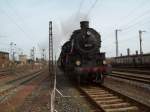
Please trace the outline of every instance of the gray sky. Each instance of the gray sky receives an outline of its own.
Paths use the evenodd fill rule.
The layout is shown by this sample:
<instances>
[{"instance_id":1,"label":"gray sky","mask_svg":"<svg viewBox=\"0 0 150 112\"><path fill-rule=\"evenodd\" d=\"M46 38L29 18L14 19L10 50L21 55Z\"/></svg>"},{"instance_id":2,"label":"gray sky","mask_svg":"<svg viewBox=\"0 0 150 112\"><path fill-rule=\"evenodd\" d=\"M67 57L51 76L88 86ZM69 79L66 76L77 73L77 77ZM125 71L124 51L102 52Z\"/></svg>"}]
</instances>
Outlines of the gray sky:
<instances>
[{"instance_id":1,"label":"gray sky","mask_svg":"<svg viewBox=\"0 0 150 112\"><path fill-rule=\"evenodd\" d=\"M102 38L102 46L101 51L106 52L107 56L115 56L115 36L114 29L121 29L122 31L118 33L119 41L119 54L121 53L126 54L126 49L130 47L132 55L136 51L134 50L139 50L139 42L138 31L139 29L148 31L145 33L143 33L143 49L144 53L150 53L150 43L149 45L150 37L150 0L0 0L0 50L9 51L10 47L10 42L16 43L16 48L20 48L24 53L29 55L31 47L36 46L36 55L40 56L40 48L46 48L48 51L48 23L51 19L53 21L54 45L54 54L59 55L62 44L68 39L74 29L79 28L79 20L90 20L90 26L96 29L101 34Z\"/></svg>"}]
</instances>

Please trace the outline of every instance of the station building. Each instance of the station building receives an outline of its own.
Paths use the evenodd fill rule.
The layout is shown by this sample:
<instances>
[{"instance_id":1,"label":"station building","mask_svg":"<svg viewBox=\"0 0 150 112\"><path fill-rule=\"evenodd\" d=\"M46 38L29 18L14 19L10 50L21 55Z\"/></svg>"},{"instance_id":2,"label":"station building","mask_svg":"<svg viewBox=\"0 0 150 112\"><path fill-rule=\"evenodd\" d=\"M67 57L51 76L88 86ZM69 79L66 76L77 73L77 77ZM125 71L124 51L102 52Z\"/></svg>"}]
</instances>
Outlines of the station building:
<instances>
[{"instance_id":1,"label":"station building","mask_svg":"<svg viewBox=\"0 0 150 112\"><path fill-rule=\"evenodd\" d=\"M7 52L0 51L0 68L3 68L9 65L9 53Z\"/></svg>"},{"instance_id":2,"label":"station building","mask_svg":"<svg viewBox=\"0 0 150 112\"><path fill-rule=\"evenodd\" d=\"M19 55L19 62L22 64L27 64L27 55Z\"/></svg>"}]
</instances>

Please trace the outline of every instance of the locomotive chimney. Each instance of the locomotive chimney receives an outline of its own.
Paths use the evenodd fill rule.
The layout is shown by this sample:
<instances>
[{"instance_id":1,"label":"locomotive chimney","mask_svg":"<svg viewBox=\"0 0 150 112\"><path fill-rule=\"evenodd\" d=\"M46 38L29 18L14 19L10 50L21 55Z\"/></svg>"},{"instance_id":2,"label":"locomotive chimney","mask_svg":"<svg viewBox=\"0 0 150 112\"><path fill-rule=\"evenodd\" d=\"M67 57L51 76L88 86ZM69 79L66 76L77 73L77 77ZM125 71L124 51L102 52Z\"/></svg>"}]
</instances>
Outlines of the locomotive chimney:
<instances>
[{"instance_id":1,"label":"locomotive chimney","mask_svg":"<svg viewBox=\"0 0 150 112\"><path fill-rule=\"evenodd\" d=\"M81 21L80 24L81 29L84 29L89 28L89 21Z\"/></svg>"}]
</instances>

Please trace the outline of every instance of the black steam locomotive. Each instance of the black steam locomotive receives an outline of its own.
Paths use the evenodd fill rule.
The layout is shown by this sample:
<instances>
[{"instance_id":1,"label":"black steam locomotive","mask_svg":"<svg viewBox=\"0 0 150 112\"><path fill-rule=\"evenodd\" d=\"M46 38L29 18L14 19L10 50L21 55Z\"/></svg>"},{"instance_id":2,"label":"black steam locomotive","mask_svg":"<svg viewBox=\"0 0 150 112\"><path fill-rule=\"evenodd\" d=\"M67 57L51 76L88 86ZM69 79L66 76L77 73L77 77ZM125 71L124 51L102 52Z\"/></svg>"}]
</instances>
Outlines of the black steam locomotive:
<instances>
[{"instance_id":1,"label":"black steam locomotive","mask_svg":"<svg viewBox=\"0 0 150 112\"><path fill-rule=\"evenodd\" d=\"M101 42L101 37L99 33L92 28L89 28L89 22L87 21L81 21L80 24L81 29L77 30L74 31L70 38L70 40L65 43L62 47L61 53L59 58L60 64L59 64L61 69L71 75L70 77L75 77L78 81L79 82L98 82L102 83L104 78L105 74L107 74L107 65L105 59L105 53L100 52Z\"/></svg>"}]
</instances>

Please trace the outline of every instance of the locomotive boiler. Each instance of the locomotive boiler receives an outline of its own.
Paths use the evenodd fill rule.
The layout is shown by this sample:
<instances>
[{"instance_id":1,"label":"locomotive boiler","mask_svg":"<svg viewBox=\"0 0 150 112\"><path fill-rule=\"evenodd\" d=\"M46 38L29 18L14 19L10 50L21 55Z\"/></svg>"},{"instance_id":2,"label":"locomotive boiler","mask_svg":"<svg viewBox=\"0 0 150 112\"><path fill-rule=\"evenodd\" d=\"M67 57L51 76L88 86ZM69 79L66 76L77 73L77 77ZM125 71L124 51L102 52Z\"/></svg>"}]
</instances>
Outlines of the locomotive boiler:
<instances>
[{"instance_id":1,"label":"locomotive boiler","mask_svg":"<svg viewBox=\"0 0 150 112\"><path fill-rule=\"evenodd\" d=\"M107 74L107 65L105 59L105 54L104 52L100 52L101 42L101 36L97 31L92 28L89 27L89 22L87 21L81 21L80 24L81 29L77 30L74 31L70 38L62 47L61 53L59 58L60 64L60 68L67 73L71 74L68 76L76 78L78 82L97 82L102 83L104 78L105 74Z\"/></svg>"}]
</instances>

